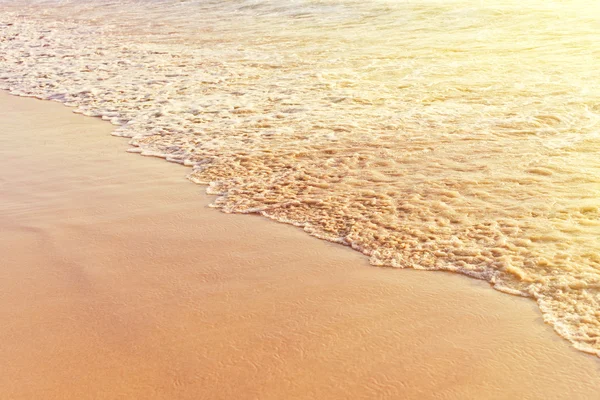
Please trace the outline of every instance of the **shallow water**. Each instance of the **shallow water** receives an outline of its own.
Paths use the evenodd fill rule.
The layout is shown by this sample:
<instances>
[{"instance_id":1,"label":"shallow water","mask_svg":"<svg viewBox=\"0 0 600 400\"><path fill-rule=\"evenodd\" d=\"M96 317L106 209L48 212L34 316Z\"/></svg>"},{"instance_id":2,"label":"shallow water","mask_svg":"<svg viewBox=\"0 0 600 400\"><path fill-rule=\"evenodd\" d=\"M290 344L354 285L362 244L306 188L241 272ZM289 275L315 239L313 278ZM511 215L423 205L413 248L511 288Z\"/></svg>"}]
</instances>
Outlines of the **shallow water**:
<instances>
[{"instance_id":1,"label":"shallow water","mask_svg":"<svg viewBox=\"0 0 600 400\"><path fill-rule=\"evenodd\" d=\"M117 125L116 135L131 137L136 151L192 166L191 180L209 185L209 192L221 195L214 204L227 212L254 212L302 227L312 235L349 245L369 256L375 265L456 271L488 281L500 290L535 298L547 322L578 348L600 356L600 5L591 1L453 1L282 1L28 1L4 0L0 2L0 86L16 94L60 101L87 115L100 116Z\"/></svg>"}]
</instances>

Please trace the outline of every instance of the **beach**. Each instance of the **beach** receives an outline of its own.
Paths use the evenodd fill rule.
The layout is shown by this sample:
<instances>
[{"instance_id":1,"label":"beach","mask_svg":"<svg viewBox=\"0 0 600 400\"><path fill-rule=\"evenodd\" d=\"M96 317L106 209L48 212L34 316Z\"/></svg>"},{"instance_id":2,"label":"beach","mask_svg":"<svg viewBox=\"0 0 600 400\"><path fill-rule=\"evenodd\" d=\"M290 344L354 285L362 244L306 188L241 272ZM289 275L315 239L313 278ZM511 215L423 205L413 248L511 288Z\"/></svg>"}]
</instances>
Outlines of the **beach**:
<instances>
[{"instance_id":1,"label":"beach","mask_svg":"<svg viewBox=\"0 0 600 400\"><path fill-rule=\"evenodd\" d=\"M578 351L545 324L534 300L493 291L488 283L456 274L369 266L367 257L352 249L306 235L301 229L255 216L225 214L208 207L215 197L204 194L204 188L184 180L190 169L153 158L126 153L127 140L109 136L114 127L100 119L76 115L62 104L0 93L0 252L0 361L0 399L302 399L315 398L464 399L597 399L600 385L600 359Z\"/></svg>"},{"instance_id":2,"label":"beach","mask_svg":"<svg viewBox=\"0 0 600 400\"><path fill-rule=\"evenodd\" d=\"M600 90L589 83L600 81L600 58L599 5L588 0L500 0L492 2L421 0L394 1L318 0L247 0L233 1L191 0L123 1L91 0L5 0L0 7L0 88L20 96L57 101L86 116L99 117L114 125L113 135L130 138L131 151L188 166L188 178L216 196L210 205L227 213L253 214L302 228L306 234L350 247L368 257L370 265L457 273L485 281L500 292L534 299L545 322L578 350L600 357L600 183L600 107Z\"/></svg>"}]
</instances>

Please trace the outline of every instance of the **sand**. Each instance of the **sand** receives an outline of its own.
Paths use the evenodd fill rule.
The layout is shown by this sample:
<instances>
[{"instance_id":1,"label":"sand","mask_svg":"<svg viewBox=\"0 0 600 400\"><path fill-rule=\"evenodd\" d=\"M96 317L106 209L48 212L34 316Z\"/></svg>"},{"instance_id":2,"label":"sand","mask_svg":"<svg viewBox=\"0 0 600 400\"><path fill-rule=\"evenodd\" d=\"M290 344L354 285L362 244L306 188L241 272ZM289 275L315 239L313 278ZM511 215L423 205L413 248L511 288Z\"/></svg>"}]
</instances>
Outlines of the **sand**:
<instances>
[{"instance_id":1,"label":"sand","mask_svg":"<svg viewBox=\"0 0 600 400\"><path fill-rule=\"evenodd\" d=\"M299 229L251 215L228 215L207 207L212 198L204 194L204 189L185 180L186 168L160 160L126 153L127 141L108 135L113 127L103 120L76 115L59 104L0 94L0 388L1 399L221 399L380 398L403 399L600 399L600 359L577 351L545 325L533 300L497 293L485 283L454 274L371 267L364 256L348 248L309 237Z\"/></svg>"}]
</instances>

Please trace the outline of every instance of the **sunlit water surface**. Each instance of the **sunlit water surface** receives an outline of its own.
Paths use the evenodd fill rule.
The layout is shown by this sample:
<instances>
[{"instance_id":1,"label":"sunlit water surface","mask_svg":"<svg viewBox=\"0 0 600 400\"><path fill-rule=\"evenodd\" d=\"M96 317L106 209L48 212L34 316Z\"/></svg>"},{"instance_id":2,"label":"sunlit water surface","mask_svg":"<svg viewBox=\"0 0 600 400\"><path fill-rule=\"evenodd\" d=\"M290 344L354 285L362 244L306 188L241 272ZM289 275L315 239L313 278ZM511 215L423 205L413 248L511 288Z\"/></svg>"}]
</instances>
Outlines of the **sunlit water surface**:
<instances>
[{"instance_id":1,"label":"sunlit water surface","mask_svg":"<svg viewBox=\"0 0 600 400\"><path fill-rule=\"evenodd\" d=\"M141 154L156 155L193 167L192 181L209 184L209 192L221 195L214 204L227 212L254 212L303 227L312 235L349 245L369 256L374 265L455 271L488 281L500 290L535 298L547 322L579 349L600 355L600 3L595 1L509 0L351 0L35 1L0 0L0 86L17 94L61 101L86 115L101 116L117 125L116 134L129 137Z\"/></svg>"}]
</instances>

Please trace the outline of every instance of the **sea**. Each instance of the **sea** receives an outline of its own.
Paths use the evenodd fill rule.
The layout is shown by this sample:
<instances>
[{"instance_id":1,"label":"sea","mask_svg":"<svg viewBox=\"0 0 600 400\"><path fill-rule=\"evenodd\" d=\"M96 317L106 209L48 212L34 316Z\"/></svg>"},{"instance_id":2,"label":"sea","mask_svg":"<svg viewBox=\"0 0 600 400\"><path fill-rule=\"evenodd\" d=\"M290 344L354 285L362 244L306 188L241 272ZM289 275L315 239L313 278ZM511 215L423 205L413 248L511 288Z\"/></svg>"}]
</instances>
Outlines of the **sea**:
<instances>
[{"instance_id":1,"label":"sea","mask_svg":"<svg viewBox=\"0 0 600 400\"><path fill-rule=\"evenodd\" d=\"M368 256L374 266L451 271L487 281L496 290L536 300L545 321L578 349L600 356L600 2L585 0L0 0L0 87L16 95L58 101L85 115L103 118L115 125L114 135L131 138L131 152L158 157L189 167L189 178L216 196L213 206L227 213L254 213L297 226L313 236L352 247Z\"/></svg>"}]
</instances>

